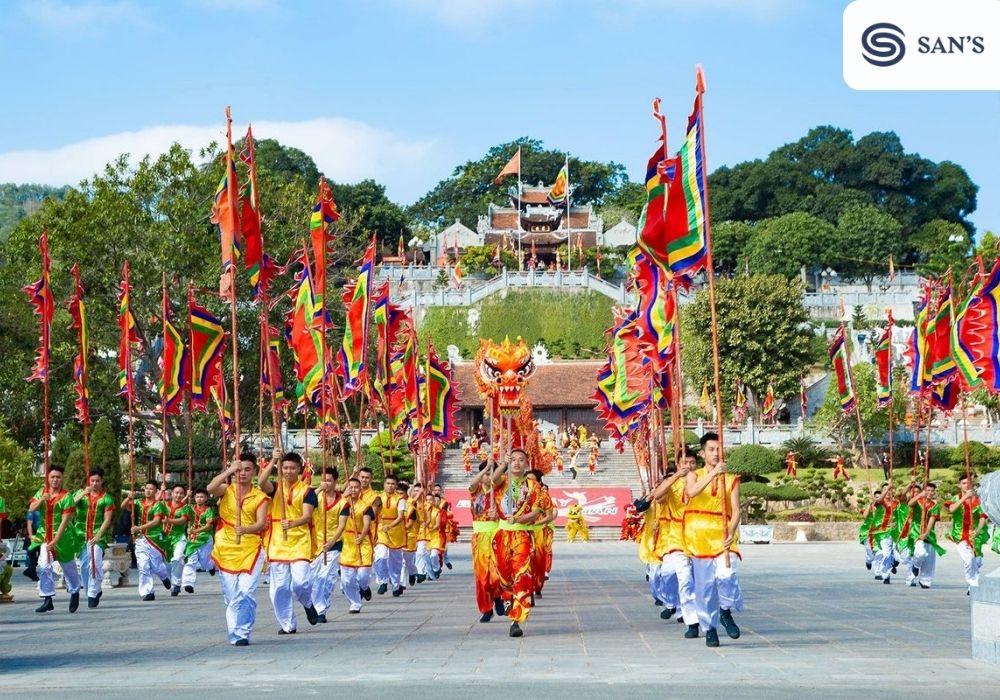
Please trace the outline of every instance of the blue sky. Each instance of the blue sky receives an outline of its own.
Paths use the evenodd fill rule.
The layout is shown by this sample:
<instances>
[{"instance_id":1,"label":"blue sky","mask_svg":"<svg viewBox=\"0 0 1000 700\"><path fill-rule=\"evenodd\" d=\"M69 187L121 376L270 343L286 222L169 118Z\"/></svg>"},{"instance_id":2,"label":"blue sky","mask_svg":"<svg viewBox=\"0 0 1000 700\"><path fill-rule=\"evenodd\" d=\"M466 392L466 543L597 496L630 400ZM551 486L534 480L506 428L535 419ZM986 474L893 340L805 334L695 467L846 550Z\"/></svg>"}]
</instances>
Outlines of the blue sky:
<instances>
[{"instance_id":1,"label":"blue sky","mask_svg":"<svg viewBox=\"0 0 1000 700\"><path fill-rule=\"evenodd\" d=\"M194 148L222 136L224 105L232 104L238 134L251 119L257 138L273 137L308 151L326 173L345 182L371 176L386 184L390 197L408 204L449 175L455 164L480 157L488 147L526 134L583 158L620 161L638 181L657 133L649 108L652 97L662 96L675 145L693 99L693 66L702 63L707 75L706 118L710 167L756 158L824 123L849 128L857 137L875 130L896 130L908 151L963 165L980 188L978 209L972 218L979 230L1000 229L1000 97L995 93L880 93L851 91L841 74L841 16L847 0L371 0L367 1L190 0L132 3L113 0L10 0L0 5L0 59L5 67L5 106L0 112L0 181L75 183L121 152L157 153L175 140Z\"/></svg>"}]
</instances>

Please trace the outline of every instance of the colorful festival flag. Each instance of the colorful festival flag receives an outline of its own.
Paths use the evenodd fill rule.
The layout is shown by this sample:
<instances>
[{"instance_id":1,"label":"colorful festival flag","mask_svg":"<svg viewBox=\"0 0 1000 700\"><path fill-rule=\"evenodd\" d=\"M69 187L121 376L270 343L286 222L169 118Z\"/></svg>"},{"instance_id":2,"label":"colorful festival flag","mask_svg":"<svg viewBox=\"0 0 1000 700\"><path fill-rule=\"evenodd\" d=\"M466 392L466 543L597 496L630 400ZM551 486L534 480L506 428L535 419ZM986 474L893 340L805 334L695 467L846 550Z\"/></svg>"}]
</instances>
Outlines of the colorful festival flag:
<instances>
[{"instance_id":1,"label":"colorful festival flag","mask_svg":"<svg viewBox=\"0 0 1000 700\"><path fill-rule=\"evenodd\" d=\"M215 193L210 221L218 226L220 236L222 269L228 271L234 258L238 258L240 253L240 230L238 197L239 189L236 169L234 148L232 142L232 130L231 109L227 106L225 112L227 124L226 135L227 148L224 163L225 170Z\"/></svg>"},{"instance_id":2,"label":"colorful festival flag","mask_svg":"<svg viewBox=\"0 0 1000 700\"><path fill-rule=\"evenodd\" d=\"M456 427L455 414L458 407L459 397L450 365L439 358L432 344L429 344L425 374L426 400L423 405L426 407L424 420L426 429L432 437L442 442L450 442L456 438Z\"/></svg>"},{"instance_id":3,"label":"colorful festival flag","mask_svg":"<svg viewBox=\"0 0 1000 700\"><path fill-rule=\"evenodd\" d=\"M161 409L168 414L174 414L179 412L184 389L190 372L188 350L184 343L181 335L169 320L170 313L169 300L164 292L163 299L163 309L165 332L161 361L161 377L157 387L161 402Z\"/></svg>"},{"instance_id":4,"label":"colorful festival flag","mask_svg":"<svg viewBox=\"0 0 1000 700\"><path fill-rule=\"evenodd\" d=\"M42 275L39 280L23 288L35 312L40 318L41 331L40 336L40 344L36 353L35 363L28 381L37 380L47 382L51 355L51 326L54 315L54 301L50 284L50 272L51 262L49 253L47 232L43 231L39 243L42 261Z\"/></svg>"},{"instance_id":5,"label":"colorful festival flag","mask_svg":"<svg viewBox=\"0 0 1000 700\"><path fill-rule=\"evenodd\" d=\"M521 147L519 147L516 152L507 163L500 171L494 180L494 184L498 186L504 177L511 174L516 174L520 172Z\"/></svg>"},{"instance_id":6,"label":"colorful festival flag","mask_svg":"<svg viewBox=\"0 0 1000 700\"><path fill-rule=\"evenodd\" d=\"M319 182L317 199L310 216L310 237L313 253L314 270L312 276L313 284L312 289L317 309L325 309L326 273L326 255L328 246L331 239L329 226L340 218L331 188L323 177Z\"/></svg>"},{"instance_id":7,"label":"colorful festival flag","mask_svg":"<svg viewBox=\"0 0 1000 700\"><path fill-rule=\"evenodd\" d=\"M313 292L308 260L299 274L299 286L296 293L289 334L289 343L293 352L297 383L296 387L297 409L304 412L310 402L314 407L322 404L320 392L323 384L324 370L322 359L324 352L322 331L317 322L316 302Z\"/></svg>"},{"instance_id":8,"label":"colorful festival flag","mask_svg":"<svg viewBox=\"0 0 1000 700\"><path fill-rule=\"evenodd\" d=\"M806 382L805 377L800 377L800 394L799 398L800 402L800 414L802 418L806 418L808 414L808 400L806 388Z\"/></svg>"},{"instance_id":9,"label":"colorful festival flag","mask_svg":"<svg viewBox=\"0 0 1000 700\"><path fill-rule=\"evenodd\" d=\"M829 356L835 372L839 399L841 407L846 415L850 415L856 406L857 402L849 360L849 354L845 330L843 324L837 331L829 348Z\"/></svg>"},{"instance_id":10,"label":"colorful festival flag","mask_svg":"<svg viewBox=\"0 0 1000 700\"><path fill-rule=\"evenodd\" d=\"M257 184L254 143L252 132L252 128L249 124L243 146L239 155L239 160L249 167L249 176L247 190L241 199L241 228L245 249L245 266L249 273L251 288L251 298L257 300L262 293L266 294L274 270L270 259L263 251L263 242L260 211L259 192Z\"/></svg>"},{"instance_id":11,"label":"colorful festival flag","mask_svg":"<svg viewBox=\"0 0 1000 700\"><path fill-rule=\"evenodd\" d=\"M197 305L193 293L189 293L188 302L189 323L191 330L189 341L189 361L193 363L192 370L191 393L192 409L206 411L211 388L221 382L222 368L222 356L225 345L225 332L220 320L205 308Z\"/></svg>"},{"instance_id":12,"label":"colorful festival flag","mask_svg":"<svg viewBox=\"0 0 1000 700\"><path fill-rule=\"evenodd\" d=\"M710 403L709 384L707 378L703 385L703 389L700 396L699 403L699 409L703 412L709 411Z\"/></svg>"},{"instance_id":13,"label":"colorful festival flag","mask_svg":"<svg viewBox=\"0 0 1000 700\"><path fill-rule=\"evenodd\" d=\"M560 208L566 207L568 202L568 158L558 173L554 182L550 190L547 195L547 200L549 204L555 207Z\"/></svg>"},{"instance_id":14,"label":"colorful festival flag","mask_svg":"<svg viewBox=\"0 0 1000 700\"><path fill-rule=\"evenodd\" d=\"M75 407L78 421L84 424L90 424L89 401L89 390L87 384L89 365L89 326L78 264L74 263L71 271L74 281L74 290L68 305L71 321L70 330L77 330L78 342L78 352L74 359L74 387L77 397L75 401Z\"/></svg>"},{"instance_id":15,"label":"colorful festival flag","mask_svg":"<svg viewBox=\"0 0 1000 700\"><path fill-rule=\"evenodd\" d=\"M877 344L875 350L875 356L877 375L877 385L876 389L877 405L880 409L886 407L890 404L892 396L892 357L891 342L893 322L891 311L888 317L888 324Z\"/></svg>"},{"instance_id":16,"label":"colorful festival flag","mask_svg":"<svg viewBox=\"0 0 1000 700\"><path fill-rule=\"evenodd\" d=\"M993 394L1000 393L1000 257L988 274L978 275L974 281L968 299L957 309L952 342L952 351L961 376L962 383L966 389L972 389L982 385Z\"/></svg>"},{"instance_id":17,"label":"colorful festival flag","mask_svg":"<svg viewBox=\"0 0 1000 700\"><path fill-rule=\"evenodd\" d=\"M929 310L929 306L931 299L931 290L928 286L922 295L915 316L914 327L908 352L911 362L911 374L910 391L915 393L923 391L929 384L928 346L927 333Z\"/></svg>"},{"instance_id":18,"label":"colorful festival flag","mask_svg":"<svg viewBox=\"0 0 1000 700\"><path fill-rule=\"evenodd\" d=\"M345 288L343 299L346 308L345 331L341 347L338 353L338 363L337 372L343 381L343 394L345 398L351 396L363 386L367 378L366 363L368 334L370 326L370 307L374 269L375 249L376 243L374 235L361 260L357 279Z\"/></svg>"},{"instance_id":19,"label":"colorful festival flag","mask_svg":"<svg viewBox=\"0 0 1000 700\"><path fill-rule=\"evenodd\" d=\"M769 381L762 404L762 415L765 420L772 420L776 411L776 404L775 395L772 383Z\"/></svg>"},{"instance_id":20,"label":"colorful festival flag","mask_svg":"<svg viewBox=\"0 0 1000 700\"><path fill-rule=\"evenodd\" d=\"M231 412L229 408L225 383L220 372L215 383L211 385L209 391L216 405L217 413L220 422L220 426L224 441L229 441L234 439L235 435L235 426Z\"/></svg>"},{"instance_id":21,"label":"colorful festival flag","mask_svg":"<svg viewBox=\"0 0 1000 700\"><path fill-rule=\"evenodd\" d=\"M928 359L926 365L929 372L929 382L938 383L950 378L957 370L951 347L952 335L952 294L951 283L939 287L936 302L936 311L930 318L926 331Z\"/></svg>"},{"instance_id":22,"label":"colorful festival flag","mask_svg":"<svg viewBox=\"0 0 1000 700\"><path fill-rule=\"evenodd\" d=\"M284 403L284 389L281 376L280 351L280 336L276 330L268 328L269 335L264 360L261 364L261 384L266 392L273 397L275 405L281 407Z\"/></svg>"},{"instance_id":23,"label":"colorful festival flag","mask_svg":"<svg viewBox=\"0 0 1000 700\"><path fill-rule=\"evenodd\" d=\"M119 320L120 338L118 354L119 370L119 394L126 396L130 399L135 399L134 376L132 364L132 345L139 340L138 334L130 303L130 275L129 264L127 259L123 266L123 278L120 284L118 300L119 304Z\"/></svg>"}]
</instances>

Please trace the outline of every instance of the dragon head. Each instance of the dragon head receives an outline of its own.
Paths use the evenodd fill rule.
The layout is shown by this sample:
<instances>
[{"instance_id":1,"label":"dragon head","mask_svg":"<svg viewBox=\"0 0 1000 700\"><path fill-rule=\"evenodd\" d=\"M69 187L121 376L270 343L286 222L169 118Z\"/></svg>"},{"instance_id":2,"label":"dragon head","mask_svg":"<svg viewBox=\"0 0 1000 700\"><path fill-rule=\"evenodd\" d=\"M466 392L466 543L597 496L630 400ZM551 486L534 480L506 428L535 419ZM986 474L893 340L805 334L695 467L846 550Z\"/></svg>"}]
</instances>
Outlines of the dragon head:
<instances>
[{"instance_id":1,"label":"dragon head","mask_svg":"<svg viewBox=\"0 0 1000 700\"><path fill-rule=\"evenodd\" d=\"M479 370L476 376L478 390L485 399L495 400L499 413L503 415L512 415L518 412L522 401L525 385L536 369L532 353L526 342L519 337L515 343L511 342L508 336L502 343L495 343L492 339L486 340L481 339L476 361Z\"/></svg>"}]
</instances>

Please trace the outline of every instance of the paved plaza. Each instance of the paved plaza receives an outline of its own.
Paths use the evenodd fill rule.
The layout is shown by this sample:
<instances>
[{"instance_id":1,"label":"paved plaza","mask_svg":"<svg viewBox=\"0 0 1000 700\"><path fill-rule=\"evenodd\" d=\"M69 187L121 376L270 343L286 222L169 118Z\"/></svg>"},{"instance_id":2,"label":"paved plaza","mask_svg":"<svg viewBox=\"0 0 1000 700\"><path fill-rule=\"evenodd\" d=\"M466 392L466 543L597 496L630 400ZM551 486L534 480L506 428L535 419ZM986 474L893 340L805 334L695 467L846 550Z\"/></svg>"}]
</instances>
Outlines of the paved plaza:
<instances>
[{"instance_id":1,"label":"paved plaza","mask_svg":"<svg viewBox=\"0 0 1000 700\"><path fill-rule=\"evenodd\" d=\"M452 547L453 570L439 581L416 586L399 599L376 595L360 615L346 615L346 602L338 591L329 624L309 627L300 611L298 635L279 637L265 586L258 590L258 622L248 649L227 645L218 580L200 573L196 594L173 599L161 588L154 603L139 602L135 587L106 591L101 608L68 615L66 593L60 590L56 612L38 615L34 586L16 571L15 604L0 607L0 695L96 697L205 697L330 695L347 691L374 697L494 697L530 694L534 697L800 697L804 691L815 697L996 697L1000 669L970 659L970 614L958 557L952 550L939 564L939 580L931 591L877 583L862 568L860 547L849 544L784 544L747 547L740 574L748 609L737 617L744 635L736 642L723 635L720 649L706 649L703 639L685 641L681 624L661 621L649 597L634 543L557 543L553 574L521 640L508 638L504 620L480 625L473 601L468 544ZM989 553L984 572L998 567L997 558Z\"/></svg>"}]
</instances>

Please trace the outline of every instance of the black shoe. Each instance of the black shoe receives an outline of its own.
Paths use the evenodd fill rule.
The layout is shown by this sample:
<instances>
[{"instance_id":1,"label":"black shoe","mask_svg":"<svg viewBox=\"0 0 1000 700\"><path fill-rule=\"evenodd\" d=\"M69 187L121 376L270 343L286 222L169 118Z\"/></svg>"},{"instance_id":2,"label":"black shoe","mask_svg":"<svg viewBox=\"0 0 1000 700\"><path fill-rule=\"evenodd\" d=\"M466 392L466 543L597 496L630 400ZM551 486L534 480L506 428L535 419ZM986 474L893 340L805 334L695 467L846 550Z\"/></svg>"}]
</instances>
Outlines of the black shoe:
<instances>
[{"instance_id":1,"label":"black shoe","mask_svg":"<svg viewBox=\"0 0 1000 700\"><path fill-rule=\"evenodd\" d=\"M170 580L166 578L165 579L161 579L161 581L163 585L167 590L171 590L172 586Z\"/></svg>"},{"instance_id":2,"label":"black shoe","mask_svg":"<svg viewBox=\"0 0 1000 700\"><path fill-rule=\"evenodd\" d=\"M688 625L688 628L684 634L684 638L690 639L699 638L699 626L697 623Z\"/></svg>"},{"instance_id":3,"label":"black shoe","mask_svg":"<svg viewBox=\"0 0 1000 700\"><path fill-rule=\"evenodd\" d=\"M898 563L894 562L893 566L891 568L891 574L895 575L896 574L897 574Z\"/></svg>"},{"instance_id":4,"label":"black shoe","mask_svg":"<svg viewBox=\"0 0 1000 700\"><path fill-rule=\"evenodd\" d=\"M510 626L509 632L509 636L512 637L518 638L523 636L523 632L518 623L513 621Z\"/></svg>"},{"instance_id":5,"label":"black shoe","mask_svg":"<svg viewBox=\"0 0 1000 700\"><path fill-rule=\"evenodd\" d=\"M684 622L682 615L678 615L676 619L677 622L683 624Z\"/></svg>"},{"instance_id":6,"label":"black shoe","mask_svg":"<svg viewBox=\"0 0 1000 700\"><path fill-rule=\"evenodd\" d=\"M370 587L364 589L361 593L362 596L365 601L370 601L372 597L372 592Z\"/></svg>"},{"instance_id":7,"label":"black shoe","mask_svg":"<svg viewBox=\"0 0 1000 700\"><path fill-rule=\"evenodd\" d=\"M645 579L647 583L649 580L649 575L648 572L645 576Z\"/></svg>"},{"instance_id":8,"label":"black shoe","mask_svg":"<svg viewBox=\"0 0 1000 700\"><path fill-rule=\"evenodd\" d=\"M237 641L237 645L241 646L245 646L248 645L248 640L244 639ZM209 570L209 575L214 577L216 574L216 569L214 568ZM240 644L240 642L244 642L244 644Z\"/></svg>"},{"instance_id":9,"label":"black shoe","mask_svg":"<svg viewBox=\"0 0 1000 700\"><path fill-rule=\"evenodd\" d=\"M359 610L353 609L349 609L349 614L359 614L361 611L358 609Z\"/></svg>"},{"instance_id":10,"label":"black shoe","mask_svg":"<svg viewBox=\"0 0 1000 700\"><path fill-rule=\"evenodd\" d=\"M319 617L317 612L314 606L310 605L310 606L305 608L306 617L310 625L316 625L318 621Z\"/></svg>"},{"instance_id":11,"label":"black shoe","mask_svg":"<svg viewBox=\"0 0 1000 700\"><path fill-rule=\"evenodd\" d=\"M662 601L656 598L654 598L654 606L663 606L664 604Z\"/></svg>"},{"instance_id":12,"label":"black shoe","mask_svg":"<svg viewBox=\"0 0 1000 700\"><path fill-rule=\"evenodd\" d=\"M911 572L914 577L918 577L919 575L919 569L916 567L911 567Z\"/></svg>"},{"instance_id":13,"label":"black shoe","mask_svg":"<svg viewBox=\"0 0 1000 700\"><path fill-rule=\"evenodd\" d=\"M676 612L676 608L665 607L660 613L659 615L662 620L667 620L671 618Z\"/></svg>"},{"instance_id":14,"label":"black shoe","mask_svg":"<svg viewBox=\"0 0 1000 700\"><path fill-rule=\"evenodd\" d=\"M909 585L909 587L915 587L917 586L917 582L916 581L912 581Z\"/></svg>"},{"instance_id":15,"label":"black shoe","mask_svg":"<svg viewBox=\"0 0 1000 700\"><path fill-rule=\"evenodd\" d=\"M180 586L173 586L171 589L171 597L175 597L179 596L181 590Z\"/></svg>"},{"instance_id":16,"label":"black shoe","mask_svg":"<svg viewBox=\"0 0 1000 700\"><path fill-rule=\"evenodd\" d=\"M283 629L279 629L278 634L281 635L290 635L295 634L297 630L295 629L294 629L290 631L286 631Z\"/></svg>"},{"instance_id":17,"label":"black shoe","mask_svg":"<svg viewBox=\"0 0 1000 700\"><path fill-rule=\"evenodd\" d=\"M504 616L506 613L506 608L501 598L494 598L494 602L493 609L497 616Z\"/></svg>"},{"instance_id":18,"label":"black shoe","mask_svg":"<svg viewBox=\"0 0 1000 700\"><path fill-rule=\"evenodd\" d=\"M717 631L716 629L712 628L706 634L705 638L707 647L720 647Z\"/></svg>"},{"instance_id":19,"label":"black shoe","mask_svg":"<svg viewBox=\"0 0 1000 700\"><path fill-rule=\"evenodd\" d=\"M722 610L720 613L720 620L727 633L728 636L733 639L739 639L741 634L738 626L733 619L731 610Z\"/></svg>"},{"instance_id":20,"label":"black shoe","mask_svg":"<svg viewBox=\"0 0 1000 700\"><path fill-rule=\"evenodd\" d=\"M148 594L142 597L143 602L144 601L154 601L155 599L155 594L151 592L151 593Z\"/></svg>"},{"instance_id":21,"label":"black shoe","mask_svg":"<svg viewBox=\"0 0 1000 700\"><path fill-rule=\"evenodd\" d=\"M542 591L540 590L535 593L535 596L540 599L543 598ZM534 605L534 600L533 603Z\"/></svg>"},{"instance_id":22,"label":"black shoe","mask_svg":"<svg viewBox=\"0 0 1000 700\"><path fill-rule=\"evenodd\" d=\"M70 595L69 610L70 613L75 613L79 607L80 597L79 590L75 592Z\"/></svg>"},{"instance_id":23,"label":"black shoe","mask_svg":"<svg viewBox=\"0 0 1000 700\"><path fill-rule=\"evenodd\" d=\"M866 569L870 571L872 568L872 562L867 562L865 563Z\"/></svg>"},{"instance_id":24,"label":"black shoe","mask_svg":"<svg viewBox=\"0 0 1000 700\"><path fill-rule=\"evenodd\" d=\"M326 623L328 622L325 614L318 614L317 618L319 623Z\"/></svg>"},{"instance_id":25,"label":"black shoe","mask_svg":"<svg viewBox=\"0 0 1000 700\"><path fill-rule=\"evenodd\" d=\"M451 562L446 560L445 565L448 570L452 570L453 568L453 566Z\"/></svg>"},{"instance_id":26,"label":"black shoe","mask_svg":"<svg viewBox=\"0 0 1000 700\"><path fill-rule=\"evenodd\" d=\"M415 585L417 579L416 575L415 575L410 574L408 578L409 586L411 587Z\"/></svg>"},{"instance_id":27,"label":"black shoe","mask_svg":"<svg viewBox=\"0 0 1000 700\"><path fill-rule=\"evenodd\" d=\"M103 591L99 591L98 596L97 594L97 599L99 602L103 595Z\"/></svg>"},{"instance_id":28,"label":"black shoe","mask_svg":"<svg viewBox=\"0 0 1000 700\"><path fill-rule=\"evenodd\" d=\"M96 597L89 597L88 595L87 604L88 608L92 609L98 607L100 598Z\"/></svg>"},{"instance_id":29,"label":"black shoe","mask_svg":"<svg viewBox=\"0 0 1000 700\"><path fill-rule=\"evenodd\" d=\"M928 585L926 585L921 582L920 584L919 582L919 587L922 589L929 589L932 587Z\"/></svg>"},{"instance_id":30,"label":"black shoe","mask_svg":"<svg viewBox=\"0 0 1000 700\"><path fill-rule=\"evenodd\" d=\"M890 576L886 576L883 580L883 584L885 585L889 585L891 577Z\"/></svg>"},{"instance_id":31,"label":"black shoe","mask_svg":"<svg viewBox=\"0 0 1000 700\"><path fill-rule=\"evenodd\" d=\"M532 593L530 599L530 607L535 607L536 603L535 602L535 595L536 594Z\"/></svg>"},{"instance_id":32,"label":"black shoe","mask_svg":"<svg viewBox=\"0 0 1000 700\"><path fill-rule=\"evenodd\" d=\"M45 596L40 606L34 612L41 613L54 610L53 598L50 596Z\"/></svg>"},{"instance_id":33,"label":"black shoe","mask_svg":"<svg viewBox=\"0 0 1000 700\"><path fill-rule=\"evenodd\" d=\"M194 587L189 585L188 586L184 586L184 590L186 593L193 594L194 592Z\"/></svg>"},{"instance_id":34,"label":"black shoe","mask_svg":"<svg viewBox=\"0 0 1000 700\"><path fill-rule=\"evenodd\" d=\"M401 587L400 587L393 589L392 594L393 597L399 597L403 594L403 590L405 590Z\"/></svg>"},{"instance_id":35,"label":"black shoe","mask_svg":"<svg viewBox=\"0 0 1000 700\"><path fill-rule=\"evenodd\" d=\"M883 578L881 574L875 576L875 580L878 581L882 580Z\"/></svg>"},{"instance_id":36,"label":"black shoe","mask_svg":"<svg viewBox=\"0 0 1000 700\"><path fill-rule=\"evenodd\" d=\"M249 641L245 638L242 638L235 641L234 646L242 647L247 646L249 645Z\"/></svg>"},{"instance_id":37,"label":"black shoe","mask_svg":"<svg viewBox=\"0 0 1000 700\"><path fill-rule=\"evenodd\" d=\"M378 586L377 592L380 596L386 593L388 589L388 585L387 583L383 583Z\"/></svg>"},{"instance_id":38,"label":"black shoe","mask_svg":"<svg viewBox=\"0 0 1000 700\"><path fill-rule=\"evenodd\" d=\"M416 583L422 583L426 581L428 576L424 575L418 574L416 576Z\"/></svg>"},{"instance_id":39,"label":"black shoe","mask_svg":"<svg viewBox=\"0 0 1000 700\"><path fill-rule=\"evenodd\" d=\"M491 621L494 615L493 610L483 613L479 619L479 623L487 623Z\"/></svg>"},{"instance_id":40,"label":"black shoe","mask_svg":"<svg viewBox=\"0 0 1000 700\"><path fill-rule=\"evenodd\" d=\"M25 569L22 573L26 577L34 582L38 582L39 578L34 570Z\"/></svg>"}]
</instances>

